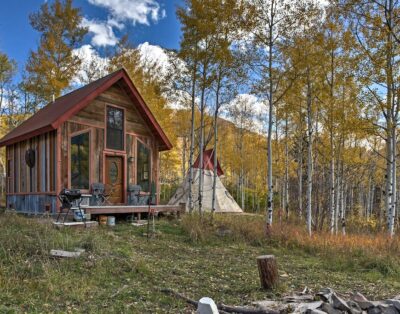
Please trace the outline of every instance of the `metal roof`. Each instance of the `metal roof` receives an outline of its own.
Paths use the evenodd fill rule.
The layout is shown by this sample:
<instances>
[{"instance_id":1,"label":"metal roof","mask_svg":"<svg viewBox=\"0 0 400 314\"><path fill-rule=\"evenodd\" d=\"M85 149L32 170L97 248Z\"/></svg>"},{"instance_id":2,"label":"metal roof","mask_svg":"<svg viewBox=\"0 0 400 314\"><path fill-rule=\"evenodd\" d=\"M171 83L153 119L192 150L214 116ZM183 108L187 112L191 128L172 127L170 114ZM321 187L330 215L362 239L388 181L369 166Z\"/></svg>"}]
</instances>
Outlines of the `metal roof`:
<instances>
[{"instance_id":1,"label":"metal roof","mask_svg":"<svg viewBox=\"0 0 400 314\"><path fill-rule=\"evenodd\" d=\"M64 122L77 113L90 103L94 99L113 85L119 83L127 93L148 125L152 132L159 140L159 151L172 149L172 145L141 96L131 80L125 69L120 69L106 76L72 92L58 98L44 107L14 129L0 140L0 147L16 143L58 128Z\"/></svg>"}]
</instances>

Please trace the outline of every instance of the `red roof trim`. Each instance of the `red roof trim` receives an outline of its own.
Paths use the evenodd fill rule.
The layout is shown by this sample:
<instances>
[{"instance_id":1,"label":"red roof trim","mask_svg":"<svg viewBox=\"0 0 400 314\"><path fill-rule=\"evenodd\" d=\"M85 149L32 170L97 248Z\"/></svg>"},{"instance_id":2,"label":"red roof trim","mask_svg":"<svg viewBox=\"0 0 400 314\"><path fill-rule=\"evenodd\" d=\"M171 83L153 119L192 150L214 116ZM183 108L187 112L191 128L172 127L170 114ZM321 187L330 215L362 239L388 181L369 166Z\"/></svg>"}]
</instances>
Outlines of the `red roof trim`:
<instances>
[{"instance_id":1,"label":"red roof trim","mask_svg":"<svg viewBox=\"0 0 400 314\"><path fill-rule=\"evenodd\" d=\"M38 129L34 131L27 134L23 134L19 136L14 137L7 140L3 141L0 142L0 147L6 146L7 145L11 145L30 138L55 130L52 126L49 125Z\"/></svg>"}]
</instances>

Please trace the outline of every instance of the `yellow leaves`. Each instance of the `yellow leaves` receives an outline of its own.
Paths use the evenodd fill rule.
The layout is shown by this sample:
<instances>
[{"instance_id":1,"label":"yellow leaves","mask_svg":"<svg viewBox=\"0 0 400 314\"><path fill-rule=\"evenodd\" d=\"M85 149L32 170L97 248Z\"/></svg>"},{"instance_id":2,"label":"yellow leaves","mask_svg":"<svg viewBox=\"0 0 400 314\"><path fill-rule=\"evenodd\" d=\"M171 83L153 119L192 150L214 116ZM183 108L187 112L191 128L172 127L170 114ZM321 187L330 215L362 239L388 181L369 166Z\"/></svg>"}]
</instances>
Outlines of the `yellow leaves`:
<instances>
[{"instance_id":1,"label":"yellow leaves","mask_svg":"<svg viewBox=\"0 0 400 314\"><path fill-rule=\"evenodd\" d=\"M80 26L80 22L82 18L80 10L72 7L72 0L63 1L57 0L51 5L47 3L43 4L39 12L30 15L30 22L33 28L42 33L39 46L36 52L32 51L26 64L27 78L23 81L24 89L37 97L39 102L47 102L51 100L53 95L56 97L60 96L63 90L68 87L73 76L77 73L80 62L79 58L72 55L72 51L81 41L88 30Z\"/></svg>"}]
</instances>

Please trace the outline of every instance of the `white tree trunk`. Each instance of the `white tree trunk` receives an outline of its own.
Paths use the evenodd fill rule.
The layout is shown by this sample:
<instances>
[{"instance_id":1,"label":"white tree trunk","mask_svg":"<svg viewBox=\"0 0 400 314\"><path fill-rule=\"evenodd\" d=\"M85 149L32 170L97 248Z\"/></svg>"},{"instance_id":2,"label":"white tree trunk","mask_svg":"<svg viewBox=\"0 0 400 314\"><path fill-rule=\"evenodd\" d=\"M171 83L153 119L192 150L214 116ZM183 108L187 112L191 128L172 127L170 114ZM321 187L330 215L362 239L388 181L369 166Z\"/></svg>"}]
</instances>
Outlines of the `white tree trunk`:
<instances>
[{"instance_id":1,"label":"white tree trunk","mask_svg":"<svg viewBox=\"0 0 400 314\"><path fill-rule=\"evenodd\" d=\"M339 219L340 201L340 180L339 169L340 164L338 163L336 181L336 190L335 213L334 221L335 229L335 234L337 234L339 229Z\"/></svg>"},{"instance_id":2,"label":"white tree trunk","mask_svg":"<svg viewBox=\"0 0 400 314\"><path fill-rule=\"evenodd\" d=\"M283 207L285 211L286 219L290 218L289 217L289 159L288 138L288 119L286 116L285 125L285 174L284 178Z\"/></svg>"},{"instance_id":3,"label":"white tree trunk","mask_svg":"<svg viewBox=\"0 0 400 314\"><path fill-rule=\"evenodd\" d=\"M196 73L197 69L195 64L193 71L192 84L191 107L191 124L190 143L189 166L189 179L188 177L189 185L189 210L190 214L192 212L194 208L193 197L192 189L193 181L193 162L194 152L195 132L194 128L195 122L195 93L196 77Z\"/></svg>"},{"instance_id":4,"label":"white tree trunk","mask_svg":"<svg viewBox=\"0 0 400 314\"><path fill-rule=\"evenodd\" d=\"M386 178L386 186L385 203L386 209L385 207L388 230L389 234L391 234L391 223L392 219L391 212L392 207L391 203L392 199L392 160L393 156L392 151L392 145L391 132L388 132L387 143L387 157Z\"/></svg>"},{"instance_id":5,"label":"white tree trunk","mask_svg":"<svg viewBox=\"0 0 400 314\"><path fill-rule=\"evenodd\" d=\"M345 186L343 180L343 175L342 173L341 187L340 191L341 195L341 220L342 234L345 235L346 235L346 226L345 219L346 215L345 200Z\"/></svg>"},{"instance_id":6,"label":"white tree trunk","mask_svg":"<svg viewBox=\"0 0 400 314\"><path fill-rule=\"evenodd\" d=\"M397 195L396 170L396 128L395 125L392 129L390 151L390 163L391 181L390 186L391 184L391 197L390 201L389 220L389 235L392 237L394 234L394 229L396 213L396 209L397 201L396 199Z\"/></svg>"},{"instance_id":7,"label":"white tree trunk","mask_svg":"<svg viewBox=\"0 0 400 314\"><path fill-rule=\"evenodd\" d=\"M217 158L217 153L218 133L218 129L217 125L218 115L216 111L214 119L214 141L213 160L213 177L212 196L212 213L216 210L215 206L216 200L216 191L217 173L218 169L217 168L218 159Z\"/></svg>"},{"instance_id":8,"label":"white tree trunk","mask_svg":"<svg viewBox=\"0 0 400 314\"><path fill-rule=\"evenodd\" d=\"M303 143L302 128L300 131L300 142L299 149L298 168L298 190L299 214L299 218L302 219L303 213ZM300 117L301 119L301 115L300 113Z\"/></svg>"},{"instance_id":9,"label":"white tree trunk","mask_svg":"<svg viewBox=\"0 0 400 314\"><path fill-rule=\"evenodd\" d=\"M200 126L200 133L199 154L199 168L200 172L199 177L199 186L198 197L199 213L202 214L202 205L203 195L204 177L203 161L204 145L204 94L205 92L203 88L201 99Z\"/></svg>"},{"instance_id":10,"label":"white tree trunk","mask_svg":"<svg viewBox=\"0 0 400 314\"><path fill-rule=\"evenodd\" d=\"M333 145L331 145L331 149L330 172L329 176L330 186L330 196L329 200L330 212L330 231L332 235L335 231L335 169L334 162Z\"/></svg>"},{"instance_id":11,"label":"white tree trunk","mask_svg":"<svg viewBox=\"0 0 400 314\"><path fill-rule=\"evenodd\" d=\"M308 77L307 108L307 133L308 137L307 146L307 230L310 236L312 235L312 195L313 163L313 155L312 151L313 141L313 132L312 109L312 98L310 82L309 81L310 77Z\"/></svg>"},{"instance_id":12,"label":"white tree trunk","mask_svg":"<svg viewBox=\"0 0 400 314\"><path fill-rule=\"evenodd\" d=\"M269 31L268 53L268 76L269 80L268 85L269 93L268 106L269 104L268 117L268 123L267 146L267 188L268 192L267 199L267 223L269 226L272 225L273 219L273 175L272 166L273 168L272 159L272 138L273 116L274 94L274 90L273 83L272 79L274 75L273 66L274 30L275 20L274 22L275 14L275 0L270 1L270 14L269 26L268 33Z\"/></svg>"}]
</instances>

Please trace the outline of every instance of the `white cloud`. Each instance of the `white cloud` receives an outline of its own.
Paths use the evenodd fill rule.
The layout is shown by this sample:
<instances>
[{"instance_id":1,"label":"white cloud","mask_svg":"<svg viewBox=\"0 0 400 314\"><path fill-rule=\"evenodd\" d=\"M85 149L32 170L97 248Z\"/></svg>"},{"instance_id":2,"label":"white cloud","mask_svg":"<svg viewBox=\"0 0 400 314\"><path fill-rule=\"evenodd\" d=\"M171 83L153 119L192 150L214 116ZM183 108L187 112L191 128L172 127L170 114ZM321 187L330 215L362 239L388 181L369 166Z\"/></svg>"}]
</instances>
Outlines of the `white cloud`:
<instances>
[{"instance_id":1,"label":"white cloud","mask_svg":"<svg viewBox=\"0 0 400 314\"><path fill-rule=\"evenodd\" d=\"M80 58L82 62L80 69L76 76L73 79L73 84L80 86L87 84L92 81L101 78L107 74L107 69L109 62L109 60L100 56L96 50L90 45L84 45L79 48L74 49L72 53Z\"/></svg>"},{"instance_id":2,"label":"white cloud","mask_svg":"<svg viewBox=\"0 0 400 314\"><path fill-rule=\"evenodd\" d=\"M243 123L243 127L247 129L261 134L265 133L266 129L267 117L267 108L264 102L260 100L254 95L243 93L244 94L239 94L228 104L224 107L222 113L221 112L222 117L232 122L236 125Z\"/></svg>"},{"instance_id":3,"label":"white cloud","mask_svg":"<svg viewBox=\"0 0 400 314\"><path fill-rule=\"evenodd\" d=\"M156 45L152 45L147 42L145 42L141 44L137 47L138 51L139 49L141 62L145 65L147 64L151 66L152 65L157 65L159 68L162 76L166 76L171 66L169 58L164 49Z\"/></svg>"},{"instance_id":4,"label":"white cloud","mask_svg":"<svg viewBox=\"0 0 400 314\"><path fill-rule=\"evenodd\" d=\"M90 33L94 34L93 35L91 42L92 45L101 47L102 46L113 46L118 43L118 39L114 33L112 26L115 26L115 20L109 20L105 22L103 21L89 20L83 17L82 22L82 26L87 27Z\"/></svg>"},{"instance_id":5,"label":"white cloud","mask_svg":"<svg viewBox=\"0 0 400 314\"><path fill-rule=\"evenodd\" d=\"M164 96L167 100L168 106L172 109L180 109L187 108L188 104L190 104L190 95L184 91L175 89L173 86L174 77L179 76L181 77L187 74L186 64L172 52L168 52L159 46L149 44L148 42L144 42L137 47L140 54L140 60L145 69L155 67L157 68L157 75L160 80L164 80L167 78L171 85L167 88L168 92L164 93Z\"/></svg>"},{"instance_id":6,"label":"white cloud","mask_svg":"<svg viewBox=\"0 0 400 314\"><path fill-rule=\"evenodd\" d=\"M120 30L122 30L125 26L124 24L113 18L109 18L107 21L107 24Z\"/></svg>"},{"instance_id":7,"label":"white cloud","mask_svg":"<svg viewBox=\"0 0 400 314\"><path fill-rule=\"evenodd\" d=\"M140 24L149 25L150 21L156 22L166 16L165 10L161 9L159 3L155 0L88 0L91 4L102 7L106 8L110 11L112 18L120 22L129 21L133 24Z\"/></svg>"},{"instance_id":8,"label":"white cloud","mask_svg":"<svg viewBox=\"0 0 400 314\"><path fill-rule=\"evenodd\" d=\"M168 104L171 109L187 109L190 104L190 95L186 92L182 90L178 90L173 87L173 83L174 77L187 75L187 70L184 62L177 57L175 53L167 51L159 46L144 42L137 47L140 57L140 61L145 70L150 71L157 69L157 78L164 81L167 77L170 84L164 94ZM76 77L74 78L73 83L79 86L84 85L93 80L101 77L107 74L107 69L109 61L106 57L102 58L92 45L85 45L73 51L74 55L78 55L82 61L81 69ZM127 51L128 55L131 52Z\"/></svg>"}]
</instances>

